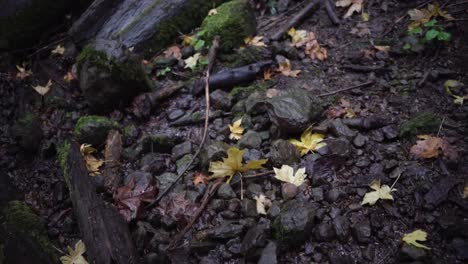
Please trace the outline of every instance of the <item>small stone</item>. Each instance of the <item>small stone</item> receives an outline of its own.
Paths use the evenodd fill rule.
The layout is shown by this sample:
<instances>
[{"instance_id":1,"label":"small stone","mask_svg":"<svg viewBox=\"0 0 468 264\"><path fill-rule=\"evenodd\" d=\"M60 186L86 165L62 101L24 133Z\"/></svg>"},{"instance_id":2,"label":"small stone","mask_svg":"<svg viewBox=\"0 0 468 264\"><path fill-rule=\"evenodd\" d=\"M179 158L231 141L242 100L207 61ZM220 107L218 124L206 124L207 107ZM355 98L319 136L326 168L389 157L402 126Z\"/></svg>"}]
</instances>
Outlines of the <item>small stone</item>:
<instances>
[{"instance_id":1,"label":"small stone","mask_svg":"<svg viewBox=\"0 0 468 264\"><path fill-rule=\"evenodd\" d=\"M221 199L212 199L212 202L211 200L209 208L217 212L220 212L226 209L227 208L227 204L225 200Z\"/></svg>"},{"instance_id":2,"label":"small stone","mask_svg":"<svg viewBox=\"0 0 468 264\"><path fill-rule=\"evenodd\" d=\"M402 259L405 260L423 260L426 256L426 251L423 249L411 246L404 243L401 248L400 253Z\"/></svg>"},{"instance_id":3,"label":"small stone","mask_svg":"<svg viewBox=\"0 0 468 264\"><path fill-rule=\"evenodd\" d=\"M353 233L358 242L365 243L369 242L370 237L372 232L370 223L368 220L364 220L357 223L353 226Z\"/></svg>"},{"instance_id":4,"label":"small stone","mask_svg":"<svg viewBox=\"0 0 468 264\"><path fill-rule=\"evenodd\" d=\"M256 217L258 215L256 206L256 202L252 200L244 198L241 202L241 213L246 216L252 217Z\"/></svg>"},{"instance_id":5,"label":"small stone","mask_svg":"<svg viewBox=\"0 0 468 264\"><path fill-rule=\"evenodd\" d=\"M178 174L182 173L182 171L186 169L193 157L193 155L191 154L189 154L185 155L176 161L177 172ZM198 159L195 159L192 163L187 170L189 170L192 168L196 167L198 163Z\"/></svg>"},{"instance_id":6,"label":"small stone","mask_svg":"<svg viewBox=\"0 0 468 264\"><path fill-rule=\"evenodd\" d=\"M360 134L358 134L353 140L354 147L355 146L359 148L363 147L366 143L368 139L364 135Z\"/></svg>"},{"instance_id":7,"label":"small stone","mask_svg":"<svg viewBox=\"0 0 468 264\"><path fill-rule=\"evenodd\" d=\"M247 187L246 191L246 195L252 199L254 199L255 196L258 196L263 193L262 186L258 184L254 183L250 183Z\"/></svg>"},{"instance_id":8,"label":"small stone","mask_svg":"<svg viewBox=\"0 0 468 264\"><path fill-rule=\"evenodd\" d=\"M201 163L203 167L208 167L210 162L213 161L220 160L223 158L227 157L227 150L230 146L227 144L223 142L219 141L215 141L210 144L204 148L204 149L201 153Z\"/></svg>"},{"instance_id":9,"label":"small stone","mask_svg":"<svg viewBox=\"0 0 468 264\"><path fill-rule=\"evenodd\" d=\"M348 219L346 217L342 216L336 216L332 221L333 227L335 232L337 236L341 241L345 241L348 239L349 235L349 231L350 223Z\"/></svg>"},{"instance_id":10,"label":"small stone","mask_svg":"<svg viewBox=\"0 0 468 264\"><path fill-rule=\"evenodd\" d=\"M227 111L231 109L232 105L232 101L233 99L231 95L223 90L217 89L210 94L210 98L212 105L215 109L221 109Z\"/></svg>"},{"instance_id":11,"label":"small stone","mask_svg":"<svg viewBox=\"0 0 468 264\"><path fill-rule=\"evenodd\" d=\"M270 207L267 213L269 217L274 218L279 214L281 210L279 202L275 201L274 201Z\"/></svg>"},{"instance_id":12,"label":"small stone","mask_svg":"<svg viewBox=\"0 0 468 264\"><path fill-rule=\"evenodd\" d=\"M242 148L256 149L260 148L262 141L262 139L259 133L252 130L250 130L242 136L238 143L238 145Z\"/></svg>"},{"instance_id":13,"label":"small stone","mask_svg":"<svg viewBox=\"0 0 468 264\"><path fill-rule=\"evenodd\" d=\"M195 50L190 44L189 46L185 46L181 51L182 59L187 59L187 58L192 56L195 52Z\"/></svg>"},{"instance_id":14,"label":"small stone","mask_svg":"<svg viewBox=\"0 0 468 264\"><path fill-rule=\"evenodd\" d=\"M316 228L315 232L315 236L319 242L325 242L332 241L335 236L335 233L331 224L329 223L320 223Z\"/></svg>"},{"instance_id":15,"label":"small stone","mask_svg":"<svg viewBox=\"0 0 468 264\"><path fill-rule=\"evenodd\" d=\"M242 241L241 248L241 252L247 255L247 254L251 252L255 249L259 247L263 247L266 243L266 238L267 234L266 229L268 229L268 226L263 224L258 224L253 226L247 231L247 232Z\"/></svg>"},{"instance_id":16,"label":"small stone","mask_svg":"<svg viewBox=\"0 0 468 264\"><path fill-rule=\"evenodd\" d=\"M312 196L313 200L318 202L322 201L324 197L323 192L323 188L319 187L315 187L317 188L312 188Z\"/></svg>"},{"instance_id":17,"label":"small stone","mask_svg":"<svg viewBox=\"0 0 468 264\"><path fill-rule=\"evenodd\" d=\"M277 245L275 242L271 241L267 244L267 245L262 251L260 259L258 262L258 264L274 264L278 263L277 256Z\"/></svg>"},{"instance_id":18,"label":"small stone","mask_svg":"<svg viewBox=\"0 0 468 264\"><path fill-rule=\"evenodd\" d=\"M357 262L353 259L353 258L350 253L346 251L341 248L337 248L339 249L332 250L328 252L328 256L330 264L353 264Z\"/></svg>"},{"instance_id":19,"label":"small stone","mask_svg":"<svg viewBox=\"0 0 468 264\"><path fill-rule=\"evenodd\" d=\"M210 230L208 234L208 237L214 239L226 239L238 237L243 233L244 227L244 226L237 223L227 222L223 222L221 225Z\"/></svg>"},{"instance_id":20,"label":"small stone","mask_svg":"<svg viewBox=\"0 0 468 264\"><path fill-rule=\"evenodd\" d=\"M281 188L282 195L283 199L287 200L292 199L298 194L298 188L296 185L289 183L282 183Z\"/></svg>"},{"instance_id":21,"label":"small stone","mask_svg":"<svg viewBox=\"0 0 468 264\"><path fill-rule=\"evenodd\" d=\"M356 136L356 132L352 130L346 125L345 125L341 119L335 119L330 123L330 127L329 128L333 135L334 135L337 137L344 137L350 140Z\"/></svg>"},{"instance_id":22,"label":"small stone","mask_svg":"<svg viewBox=\"0 0 468 264\"><path fill-rule=\"evenodd\" d=\"M236 198L236 195L232 188L230 184L226 183L223 183L219 188L217 192L217 194L220 198L225 199L227 200L232 198Z\"/></svg>"},{"instance_id":23,"label":"small stone","mask_svg":"<svg viewBox=\"0 0 468 264\"><path fill-rule=\"evenodd\" d=\"M327 192L326 197L327 201L331 203L333 203L337 201L344 196L344 192L337 188L334 188Z\"/></svg>"},{"instance_id":24,"label":"small stone","mask_svg":"<svg viewBox=\"0 0 468 264\"><path fill-rule=\"evenodd\" d=\"M390 126L386 126L381 129L383 133L385 138L388 140L392 140L397 138L398 136L398 131L397 127L393 125L388 125Z\"/></svg>"},{"instance_id":25,"label":"small stone","mask_svg":"<svg viewBox=\"0 0 468 264\"><path fill-rule=\"evenodd\" d=\"M335 139L330 139L326 141L329 152L329 154L334 155L336 155L342 157L348 157L351 153L352 147L350 143L347 139L343 138L339 138Z\"/></svg>"},{"instance_id":26,"label":"small stone","mask_svg":"<svg viewBox=\"0 0 468 264\"><path fill-rule=\"evenodd\" d=\"M374 141L379 142L383 142L384 138L384 134L383 134L382 130L372 130L370 133L370 138Z\"/></svg>"},{"instance_id":27,"label":"small stone","mask_svg":"<svg viewBox=\"0 0 468 264\"><path fill-rule=\"evenodd\" d=\"M460 238L456 238L451 242L451 246L454 250L458 258L459 259L464 260L468 260L468 240Z\"/></svg>"},{"instance_id":28,"label":"small stone","mask_svg":"<svg viewBox=\"0 0 468 264\"><path fill-rule=\"evenodd\" d=\"M158 183L159 190L164 190L167 188L176 180L177 176L176 174L167 172L165 173L161 174L163 175L156 176L156 180Z\"/></svg>"},{"instance_id":29,"label":"small stone","mask_svg":"<svg viewBox=\"0 0 468 264\"><path fill-rule=\"evenodd\" d=\"M186 141L173 147L172 152L172 157L175 159L177 159L187 154L190 154L192 151L192 144L190 141Z\"/></svg>"},{"instance_id":30,"label":"small stone","mask_svg":"<svg viewBox=\"0 0 468 264\"><path fill-rule=\"evenodd\" d=\"M185 114L185 111L184 111L180 109L178 109L171 111L168 115L168 117L169 121L173 121L181 117Z\"/></svg>"},{"instance_id":31,"label":"small stone","mask_svg":"<svg viewBox=\"0 0 468 264\"><path fill-rule=\"evenodd\" d=\"M301 156L297 148L287 140L280 139L275 141L274 141L271 146L270 153L270 159L272 163L276 166L286 165L290 165L290 166L299 161Z\"/></svg>"}]
</instances>

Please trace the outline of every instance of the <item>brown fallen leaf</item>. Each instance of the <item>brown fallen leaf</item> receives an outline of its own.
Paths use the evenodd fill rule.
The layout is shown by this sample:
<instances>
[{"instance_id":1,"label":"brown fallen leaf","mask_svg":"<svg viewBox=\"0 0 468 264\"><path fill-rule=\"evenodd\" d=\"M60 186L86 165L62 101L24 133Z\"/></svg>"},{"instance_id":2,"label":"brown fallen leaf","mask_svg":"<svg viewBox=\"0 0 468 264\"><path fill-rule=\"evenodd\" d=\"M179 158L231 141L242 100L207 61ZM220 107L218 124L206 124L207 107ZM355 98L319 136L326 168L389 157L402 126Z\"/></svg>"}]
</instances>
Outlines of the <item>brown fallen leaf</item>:
<instances>
[{"instance_id":1,"label":"brown fallen leaf","mask_svg":"<svg viewBox=\"0 0 468 264\"><path fill-rule=\"evenodd\" d=\"M279 71L282 75L290 77L297 77L301 72L301 70L292 70L292 67L290 62L288 59L284 59L284 61L280 63L279 62L279 67L277 70L278 73Z\"/></svg>"},{"instance_id":2,"label":"brown fallen leaf","mask_svg":"<svg viewBox=\"0 0 468 264\"><path fill-rule=\"evenodd\" d=\"M209 180L209 176L206 174L202 172L197 172L199 173L195 173L193 177L193 183L196 187L199 184L203 184L207 185L207 184Z\"/></svg>"},{"instance_id":3,"label":"brown fallen leaf","mask_svg":"<svg viewBox=\"0 0 468 264\"><path fill-rule=\"evenodd\" d=\"M257 36L253 37L248 37L244 39L244 43L247 45L259 47L267 47L267 46L263 41L263 36Z\"/></svg>"},{"instance_id":4,"label":"brown fallen leaf","mask_svg":"<svg viewBox=\"0 0 468 264\"><path fill-rule=\"evenodd\" d=\"M85 162L88 171L90 176L97 176L101 174L100 169L101 166L103 165L104 161L96 158L91 154L97 151L95 150L97 149L93 148L90 144L82 144L80 147L80 152Z\"/></svg>"},{"instance_id":5,"label":"brown fallen leaf","mask_svg":"<svg viewBox=\"0 0 468 264\"><path fill-rule=\"evenodd\" d=\"M176 60L180 60L182 58L181 49L177 46L171 46L163 52L165 57L167 58L171 58L172 57L178 59Z\"/></svg>"},{"instance_id":6,"label":"brown fallen leaf","mask_svg":"<svg viewBox=\"0 0 468 264\"><path fill-rule=\"evenodd\" d=\"M32 71L28 70L26 70L26 67L24 63L23 63L22 67L18 65L16 65L18 72L16 75L16 77L20 79L24 79L32 75L33 74Z\"/></svg>"},{"instance_id":7,"label":"brown fallen leaf","mask_svg":"<svg viewBox=\"0 0 468 264\"><path fill-rule=\"evenodd\" d=\"M140 214L143 207L143 203L149 203L153 201L156 197L158 191L156 187L152 185L150 181L146 177L142 177L136 181L135 177L131 177L133 178L125 185L117 189L117 190L114 194L114 199L119 212L124 218L128 223L132 220L137 218Z\"/></svg>"},{"instance_id":8,"label":"brown fallen leaf","mask_svg":"<svg viewBox=\"0 0 468 264\"><path fill-rule=\"evenodd\" d=\"M265 70L264 69L263 76L263 77L265 81L267 80L271 80L272 76L273 78L274 72L269 68Z\"/></svg>"},{"instance_id":9,"label":"brown fallen leaf","mask_svg":"<svg viewBox=\"0 0 468 264\"><path fill-rule=\"evenodd\" d=\"M456 159L458 155L456 149L448 143L448 141L444 138L427 135L418 135L419 139L415 145L411 147L410 152L414 157L426 159L435 158L440 156L444 156L450 159Z\"/></svg>"},{"instance_id":10,"label":"brown fallen leaf","mask_svg":"<svg viewBox=\"0 0 468 264\"><path fill-rule=\"evenodd\" d=\"M349 8L347 12L344 16L343 18L345 19L349 17L355 12L359 13L360 12L362 11L363 1L365 0L340 0L336 2L336 6L339 7L348 7L349 5Z\"/></svg>"},{"instance_id":11,"label":"brown fallen leaf","mask_svg":"<svg viewBox=\"0 0 468 264\"><path fill-rule=\"evenodd\" d=\"M63 78L65 81L69 83L70 82L74 80L76 80L76 79L72 72L70 70Z\"/></svg>"},{"instance_id":12,"label":"brown fallen leaf","mask_svg":"<svg viewBox=\"0 0 468 264\"><path fill-rule=\"evenodd\" d=\"M339 118L343 117L348 118L353 118L357 116L356 112L353 109L350 102L342 98L340 101L340 104L335 106L331 106L326 112L327 117L331 119Z\"/></svg>"},{"instance_id":13,"label":"brown fallen leaf","mask_svg":"<svg viewBox=\"0 0 468 264\"><path fill-rule=\"evenodd\" d=\"M161 215L170 217L177 222L177 226L181 228L186 226L190 221L193 217L198 209L198 205L197 205L186 199L183 194L172 194L164 199L162 199L157 208Z\"/></svg>"}]
</instances>

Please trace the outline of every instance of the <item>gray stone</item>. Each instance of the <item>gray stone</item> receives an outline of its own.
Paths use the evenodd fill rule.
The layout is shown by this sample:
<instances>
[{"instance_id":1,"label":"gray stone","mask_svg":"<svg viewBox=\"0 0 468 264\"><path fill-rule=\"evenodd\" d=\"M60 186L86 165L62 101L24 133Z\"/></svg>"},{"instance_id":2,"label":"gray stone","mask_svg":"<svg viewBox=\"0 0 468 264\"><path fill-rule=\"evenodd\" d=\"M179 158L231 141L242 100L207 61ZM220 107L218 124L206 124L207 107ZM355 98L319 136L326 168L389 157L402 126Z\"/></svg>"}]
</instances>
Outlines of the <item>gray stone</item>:
<instances>
[{"instance_id":1,"label":"gray stone","mask_svg":"<svg viewBox=\"0 0 468 264\"><path fill-rule=\"evenodd\" d=\"M127 174L124 178L124 183L125 185L129 183L132 178L134 178L135 182L152 182L153 180L154 179L152 174L147 172L139 171L134 171L134 172Z\"/></svg>"},{"instance_id":2,"label":"gray stone","mask_svg":"<svg viewBox=\"0 0 468 264\"><path fill-rule=\"evenodd\" d=\"M334 188L330 190L329 190L326 195L326 200L331 203L333 203L337 201L345 195L345 193L341 190L338 188Z\"/></svg>"},{"instance_id":3,"label":"gray stone","mask_svg":"<svg viewBox=\"0 0 468 264\"><path fill-rule=\"evenodd\" d=\"M214 228L208 231L208 237L214 239L226 239L238 237L242 234L244 230L244 226L238 223L235 223L226 221L221 224L221 225Z\"/></svg>"},{"instance_id":4,"label":"gray stone","mask_svg":"<svg viewBox=\"0 0 468 264\"><path fill-rule=\"evenodd\" d=\"M187 154L190 154L192 151L192 144L190 141L186 141L173 147L172 152L172 157L175 159L177 159Z\"/></svg>"},{"instance_id":5,"label":"gray stone","mask_svg":"<svg viewBox=\"0 0 468 264\"><path fill-rule=\"evenodd\" d=\"M335 233L331 224L329 223L322 223L318 225L315 230L315 236L319 242L326 242L331 241L334 239L335 235Z\"/></svg>"},{"instance_id":6,"label":"gray stone","mask_svg":"<svg viewBox=\"0 0 468 264\"><path fill-rule=\"evenodd\" d=\"M384 135L387 140L392 140L397 138L398 136L398 128L394 125L388 125L390 126L386 126L381 129Z\"/></svg>"},{"instance_id":7,"label":"gray stone","mask_svg":"<svg viewBox=\"0 0 468 264\"><path fill-rule=\"evenodd\" d=\"M188 166L190 167L186 170L189 170L197 166L198 162L198 159L195 159L190 166L189 165L191 160L192 160L193 155L192 154L188 154L176 161L177 173L179 174L184 170L185 170L187 166Z\"/></svg>"},{"instance_id":8,"label":"gray stone","mask_svg":"<svg viewBox=\"0 0 468 264\"><path fill-rule=\"evenodd\" d=\"M225 210L227 207L227 202L225 200L221 199L212 199L212 202L211 200L209 208L215 211L218 212Z\"/></svg>"},{"instance_id":9,"label":"gray stone","mask_svg":"<svg viewBox=\"0 0 468 264\"><path fill-rule=\"evenodd\" d=\"M454 250L458 258L462 260L468 260L468 239L456 238L451 242L451 246Z\"/></svg>"},{"instance_id":10,"label":"gray stone","mask_svg":"<svg viewBox=\"0 0 468 264\"><path fill-rule=\"evenodd\" d=\"M340 247L340 248L333 250L332 250L328 252L328 256L330 264L353 264L357 263L353 258L349 252L347 252Z\"/></svg>"},{"instance_id":11,"label":"gray stone","mask_svg":"<svg viewBox=\"0 0 468 264\"><path fill-rule=\"evenodd\" d=\"M165 173L161 174L163 175L156 176L156 180L158 184L159 190L164 190L170 186L176 180L177 176L176 174L167 172Z\"/></svg>"},{"instance_id":12,"label":"gray stone","mask_svg":"<svg viewBox=\"0 0 468 264\"><path fill-rule=\"evenodd\" d=\"M281 187L281 191L283 199L286 200L292 199L295 198L299 191L297 186L293 184L289 183L282 183Z\"/></svg>"},{"instance_id":13,"label":"gray stone","mask_svg":"<svg viewBox=\"0 0 468 264\"><path fill-rule=\"evenodd\" d=\"M252 130L250 130L246 132L239 141L238 144L241 148L257 149L260 148L262 141L262 139L259 133Z\"/></svg>"},{"instance_id":14,"label":"gray stone","mask_svg":"<svg viewBox=\"0 0 468 264\"><path fill-rule=\"evenodd\" d=\"M252 200L244 198L241 202L241 211L244 216L252 217L256 217L258 215L256 206L256 202Z\"/></svg>"},{"instance_id":15,"label":"gray stone","mask_svg":"<svg viewBox=\"0 0 468 264\"><path fill-rule=\"evenodd\" d=\"M232 101L233 99L231 95L223 90L217 89L210 94L210 98L212 105L215 109L219 109L227 111L231 109L232 105Z\"/></svg>"},{"instance_id":16,"label":"gray stone","mask_svg":"<svg viewBox=\"0 0 468 264\"><path fill-rule=\"evenodd\" d=\"M330 155L336 155L342 157L348 157L351 153L352 147L349 141L345 138L339 138L335 139L330 139L326 141L328 150Z\"/></svg>"},{"instance_id":17,"label":"gray stone","mask_svg":"<svg viewBox=\"0 0 468 264\"><path fill-rule=\"evenodd\" d=\"M140 165L141 169L142 170L147 172L158 173L162 172L166 167L166 158L161 155L162 154L156 153L149 153L142 157L140 161Z\"/></svg>"},{"instance_id":18,"label":"gray stone","mask_svg":"<svg viewBox=\"0 0 468 264\"><path fill-rule=\"evenodd\" d=\"M180 109L176 109L172 111L168 114L168 117L169 121L173 121L181 117L185 114L185 111L184 111Z\"/></svg>"},{"instance_id":19,"label":"gray stone","mask_svg":"<svg viewBox=\"0 0 468 264\"><path fill-rule=\"evenodd\" d=\"M353 226L353 233L357 241L361 243L365 243L369 242L371 235L372 232L370 223L368 220L364 220L357 223Z\"/></svg>"},{"instance_id":20,"label":"gray stone","mask_svg":"<svg viewBox=\"0 0 468 264\"><path fill-rule=\"evenodd\" d=\"M333 226L335 233L337 236L341 241L345 241L348 239L350 232L349 233L350 224L349 220L346 217L342 216L336 216L332 221Z\"/></svg>"},{"instance_id":21,"label":"gray stone","mask_svg":"<svg viewBox=\"0 0 468 264\"><path fill-rule=\"evenodd\" d=\"M208 167L210 162L213 161L221 160L222 158L227 157L227 151L230 146L227 144L223 142L219 141L215 141L205 147L200 156L201 160L201 165L204 167Z\"/></svg>"},{"instance_id":22,"label":"gray stone","mask_svg":"<svg viewBox=\"0 0 468 264\"><path fill-rule=\"evenodd\" d=\"M288 165L292 166L292 165L300 160L300 153L296 147L287 140L280 139L273 142L270 149L270 159L274 166Z\"/></svg>"},{"instance_id":23,"label":"gray stone","mask_svg":"<svg viewBox=\"0 0 468 264\"><path fill-rule=\"evenodd\" d=\"M303 89L299 88L294 88L284 91L276 97L267 100L267 105L269 117L282 133L286 134L299 133L306 129L312 122L318 120L324 109L321 100L311 94Z\"/></svg>"},{"instance_id":24,"label":"gray stone","mask_svg":"<svg viewBox=\"0 0 468 264\"><path fill-rule=\"evenodd\" d=\"M230 184L226 183L223 183L219 188L217 192L218 197L222 198L228 200L226 199L236 198L236 195L232 188Z\"/></svg>"},{"instance_id":25,"label":"gray stone","mask_svg":"<svg viewBox=\"0 0 468 264\"><path fill-rule=\"evenodd\" d=\"M335 137L344 137L348 139L349 140L353 139L356 135L357 132L352 130L346 125L345 125L341 119L335 119L328 125L330 125L329 129Z\"/></svg>"},{"instance_id":26,"label":"gray stone","mask_svg":"<svg viewBox=\"0 0 468 264\"><path fill-rule=\"evenodd\" d=\"M267 236L268 226L263 224L257 224L249 229L244 237L242 241L241 248L241 252L245 254L247 254L257 248L262 247L265 245Z\"/></svg>"},{"instance_id":27,"label":"gray stone","mask_svg":"<svg viewBox=\"0 0 468 264\"><path fill-rule=\"evenodd\" d=\"M368 141L367 137L361 134L358 134L353 140L354 147L355 146L359 148L363 147L367 142Z\"/></svg>"},{"instance_id":28,"label":"gray stone","mask_svg":"<svg viewBox=\"0 0 468 264\"><path fill-rule=\"evenodd\" d=\"M274 264L278 263L277 254L277 245L275 242L271 241L267 243L267 245L262 251L260 259L258 262L258 264Z\"/></svg>"},{"instance_id":29,"label":"gray stone","mask_svg":"<svg viewBox=\"0 0 468 264\"><path fill-rule=\"evenodd\" d=\"M401 248L400 253L402 259L405 260L423 260L427 255L425 250L424 249L411 246L404 243Z\"/></svg>"},{"instance_id":30,"label":"gray stone","mask_svg":"<svg viewBox=\"0 0 468 264\"><path fill-rule=\"evenodd\" d=\"M283 206L279 215L275 219L273 224L274 234L275 238L284 242L291 246L299 244L306 238L312 229L314 224L315 210L310 202L306 202L302 201L296 199L286 202Z\"/></svg>"},{"instance_id":31,"label":"gray stone","mask_svg":"<svg viewBox=\"0 0 468 264\"><path fill-rule=\"evenodd\" d=\"M319 187L316 187L311 189L312 193L312 197L314 200L314 201L318 202L322 201L324 197L323 192L323 188Z\"/></svg>"},{"instance_id":32,"label":"gray stone","mask_svg":"<svg viewBox=\"0 0 468 264\"><path fill-rule=\"evenodd\" d=\"M262 186L258 184L254 183L250 183L247 187L246 192L246 194L249 198L254 199L255 196L258 196L263 193Z\"/></svg>"}]
</instances>

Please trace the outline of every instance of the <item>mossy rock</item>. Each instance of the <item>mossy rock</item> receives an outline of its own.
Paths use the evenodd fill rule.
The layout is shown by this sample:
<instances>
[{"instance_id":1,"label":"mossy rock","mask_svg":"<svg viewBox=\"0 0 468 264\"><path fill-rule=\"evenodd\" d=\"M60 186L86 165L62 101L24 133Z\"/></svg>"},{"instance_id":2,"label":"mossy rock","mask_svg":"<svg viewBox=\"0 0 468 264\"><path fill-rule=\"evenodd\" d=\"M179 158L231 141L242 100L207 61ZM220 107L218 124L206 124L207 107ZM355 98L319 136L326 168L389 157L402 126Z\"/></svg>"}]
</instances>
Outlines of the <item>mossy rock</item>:
<instances>
[{"instance_id":1,"label":"mossy rock","mask_svg":"<svg viewBox=\"0 0 468 264\"><path fill-rule=\"evenodd\" d=\"M25 0L21 1L15 0L0 0L0 49L7 49L27 47L33 45L44 33L47 28L65 17L66 12L70 2L66 0L48 1L50 0Z\"/></svg>"},{"instance_id":2,"label":"mossy rock","mask_svg":"<svg viewBox=\"0 0 468 264\"><path fill-rule=\"evenodd\" d=\"M217 9L217 14L206 17L202 24L203 39L210 44L216 35L220 36L221 40L221 44L220 49L227 52L239 47L244 43L244 38L256 35L256 20L252 8L247 0L234 0L220 5Z\"/></svg>"},{"instance_id":3,"label":"mossy rock","mask_svg":"<svg viewBox=\"0 0 468 264\"><path fill-rule=\"evenodd\" d=\"M80 86L86 99L92 109L99 112L112 110L113 108L125 106L138 94L142 92L149 91L152 87L151 82L139 60L135 55L127 54L123 51L119 53L109 55L95 48L95 45L88 45L82 50L77 59L77 64ZM102 40L98 46L103 46L108 44L101 44ZM114 43L111 40L107 43Z\"/></svg>"},{"instance_id":4,"label":"mossy rock","mask_svg":"<svg viewBox=\"0 0 468 264\"><path fill-rule=\"evenodd\" d=\"M220 54L220 58L222 66L226 68L235 68L240 67L251 64L261 61L266 60L271 60L271 53L268 48L252 46L248 46L238 50L234 53L230 54Z\"/></svg>"},{"instance_id":5,"label":"mossy rock","mask_svg":"<svg viewBox=\"0 0 468 264\"><path fill-rule=\"evenodd\" d=\"M29 152L34 152L38 150L41 141L43 137L43 132L40 119L36 114L32 113L28 113L24 115L24 116L17 120L13 127L12 132L14 137L17 138L20 145L23 149Z\"/></svg>"},{"instance_id":6,"label":"mossy rock","mask_svg":"<svg viewBox=\"0 0 468 264\"><path fill-rule=\"evenodd\" d=\"M55 253L55 250L47 235L47 231L42 221L24 202L16 201L10 201L2 213L2 222L5 236L3 238L3 251L5 255L5 263L53 263L51 264L58 263L58 258Z\"/></svg>"},{"instance_id":7,"label":"mossy rock","mask_svg":"<svg viewBox=\"0 0 468 264\"><path fill-rule=\"evenodd\" d=\"M434 113L424 112L425 113L420 113L402 124L399 129L399 133L400 137L412 136L425 133L432 133L438 130L441 123L441 118L433 114Z\"/></svg>"},{"instance_id":8,"label":"mossy rock","mask_svg":"<svg viewBox=\"0 0 468 264\"><path fill-rule=\"evenodd\" d=\"M149 135L144 137L140 142L136 150L137 155L141 154L145 154L150 152L163 153L170 153L172 149L175 145L181 141L181 138L172 136L167 134L155 134Z\"/></svg>"},{"instance_id":9,"label":"mossy rock","mask_svg":"<svg viewBox=\"0 0 468 264\"><path fill-rule=\"evenodd\" d=\"M69 190L71 190L71 182L68 173L68 162L67 164L68 157L70 150L70 144L69 142L65 142L57 146L57 160L62 170L65 182Z\"/></svg>"},{"instance_id":10,"label":"mossy rock","mask_svg":"<svg viewBox=\"0 0 468 264\"><path fill-rule=\"evenodd\" d=\"M84 143L90 144L96 146L100 145L104 143L107 137L108 132L112 129L118 129L121 127L117 122L113 121L106 117L92 115L94 116L84 116L79 119L76 124L74 131L74 133L79 142L83 144Z\"/></svg>"}]
</instances>

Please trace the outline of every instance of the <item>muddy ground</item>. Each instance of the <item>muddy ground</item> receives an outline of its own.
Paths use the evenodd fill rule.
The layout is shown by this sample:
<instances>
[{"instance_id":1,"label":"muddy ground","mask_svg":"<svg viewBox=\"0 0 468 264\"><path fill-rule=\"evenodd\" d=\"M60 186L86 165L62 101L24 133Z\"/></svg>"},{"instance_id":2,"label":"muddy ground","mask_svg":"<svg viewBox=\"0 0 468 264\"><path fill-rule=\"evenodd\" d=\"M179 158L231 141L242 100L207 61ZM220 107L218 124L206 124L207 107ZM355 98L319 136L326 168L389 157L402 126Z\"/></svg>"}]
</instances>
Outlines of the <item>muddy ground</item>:
<instances>
[{"instance_id":1,"label":"muddy ground","mask_svg":"<svg viewBox=\"0 0 468 264\"><path fill-rule=\"evenodd\" d=\"M447 79L455 79L467 84L468 24L468 4L454 4L450 1L441 1L441 5L458 20L447 23L447 30L454 35L448 44L429 45L418 54L401 50L409 21L406 12L424 2L384 1L367 1L366 10L371 17L368 23L357 14L337 25L332 25L323 8L310 15L298 29L315 32L318 40L328 51L328 58L322 62L306 58L303 53L289 47L286 42L267 43L270 51L290 58L293 68L303 71L296 79L278 75L267 83L267 88L281 91L295 87L319 95L373 80L371 85L327 96L323 99L328 107L338 106L343 98L348 102L360 120L380 119L375 126L356 125L344 117L334 118L323 114L315 125L326 135L327 148L305 156L292 163L297 167L305 167L309 177L296 196L282 192L281 185L271 174L243 179L242 185L235 178L232 184L222 186L177 250L166 251L167 244L188 221L201 202L206 184L193 185L193 174L207 170L206 164L199 160L156 208L146 210L129 224L139 254L146 263L256 263L312 263L465 263L468 259L468 202L463 197L463 189L467 182L468 106L455 104L442 85ZM77 52L71 49L62 57L52 56L47 52L39 52L30 57L5 55L2 65L9 69L0 73L1 109L0 128L1 184L11 189L1 202L15 198L23 200L37 212L47 225L48 235L61 250L81 239L61 169L57 161L55 147L66 138L72 137L76 121L82 116L92 113L82 96L77 82L67 83L61 80L72 67ZM205 99L185 88L154 108L149 116L137 119L131 106L113 111L106 116L120 123L124 137L123 161L121 165L126 183L132 176L150 178L161 191L172 182L179 169L195 151L201 139L203 123L175 126L170 124L189 114L204 109ZM426 133L449 138L450 143L458 149L458 158L450 160L443 157L423 160L411 157L409 150L416 140L416 134L401 134L401 125L421 113L430 113L440 120L439 125ZM300 132L287 135L277 132L261 103L250 108L244 115L246 127L261 134L260 145L253 139L242 143L248 150L246 159L270 158L266 171L278 166L271 158L275 139L299 138ZM215 97L213 110L221 110L226 114L210 121L208 146L219 140L231 145L237 143L228 138L228 125L234 121L232 108L243 96L227 98L228 92ZM280 237L273 221L281 214L300 214L309 209L314 216L312 227L303 227L302 234L295 239ZM43 135L21 143L14 132L15 120L29 111L39 115ZM50 77L57 83L44 100L31 89L31 81L16 79L14 65L26 60L31 62L34 80L45 82ZM380 179L383 184L392 185L396 179L394 201L380 201L372 206L360 206L371 180ZM178 147L164 151L141 149L145 137L157 134L170 135ZM430 250L417 249L402 244L402 235L420 228L428 233L428 240L424 243ZM277 26L269 28L264 25L285 23L278 15L258 13L258 36L270 36ZM267 215L259 215L256 210L254 197L263 193L274 202ZM155 80L159 85L184 78L179 73ZM112 197L102 190L102 180L97 176L96 183L105 200L112 202ZM380 52L373 45L391 45L391 52ZM296 13L295 1L287 12ZM265 81L259 78L253 85L264 85ZM279 147L280 155L287 156L286 149ZM468 94L466 85L458 94ZM356 65L374 66L359 70ZM105 146L103 141L97 148L101 152ZM220 62L214 72L224 66ZM345 9L338 9L341 18ZM361 34L351 34L356 28Z\"/></svg>"}]
</instances>

